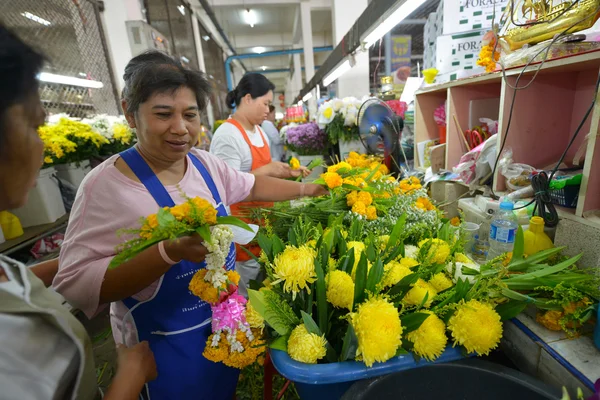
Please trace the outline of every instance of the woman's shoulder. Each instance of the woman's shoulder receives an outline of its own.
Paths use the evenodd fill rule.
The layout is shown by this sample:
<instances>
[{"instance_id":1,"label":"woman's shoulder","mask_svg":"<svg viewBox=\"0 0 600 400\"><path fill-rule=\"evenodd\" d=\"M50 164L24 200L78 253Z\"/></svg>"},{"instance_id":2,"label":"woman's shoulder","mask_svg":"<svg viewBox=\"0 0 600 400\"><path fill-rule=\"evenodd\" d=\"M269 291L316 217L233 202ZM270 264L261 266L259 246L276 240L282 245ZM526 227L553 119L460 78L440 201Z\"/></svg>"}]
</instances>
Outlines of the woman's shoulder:
<instances>
[{"instance_id":1,"label":"woman's shoulder","mask_svg":"<svg viewBox=\"0 0 600 400\"><path fill-rule=\"evenodd\" d=\"M115 164L120 156L117 154L112 156L96 167L86 175L78 191L85 195L91 195L100 197L104 196L117 197L119 193L123 193L124 191L137 190L141 189L141 184L130 179L124 175L116 168Z\"/></svg>"}]
</instances>

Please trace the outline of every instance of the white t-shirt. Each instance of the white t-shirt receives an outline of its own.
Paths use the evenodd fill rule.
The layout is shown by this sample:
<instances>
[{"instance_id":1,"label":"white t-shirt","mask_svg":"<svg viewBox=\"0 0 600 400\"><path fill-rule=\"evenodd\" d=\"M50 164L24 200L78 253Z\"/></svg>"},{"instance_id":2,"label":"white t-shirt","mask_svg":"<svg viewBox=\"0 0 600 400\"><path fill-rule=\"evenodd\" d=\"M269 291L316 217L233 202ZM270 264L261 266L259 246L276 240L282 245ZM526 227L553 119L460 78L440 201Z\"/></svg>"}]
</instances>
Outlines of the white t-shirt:
<instances>
[{"instance_id":1,"label":"white t-shirt","mask_svg":"<svg viewBox=\"0 0 600 400\"><path fill-rule=\"evenodd\" d=\"M239 171L246 172L250 172L252 168L252 156L250 148L243 136L235 125L225 122L214 133L210 148L210 153L219 158L233 168ZM253 145L260 148L265 145L259 131L259 127L255 126L255 131L250 131L246 130L246 134ZM266 134L262 132L266 142L269 146L269 140Z\"/></svg>"}]
</instances>

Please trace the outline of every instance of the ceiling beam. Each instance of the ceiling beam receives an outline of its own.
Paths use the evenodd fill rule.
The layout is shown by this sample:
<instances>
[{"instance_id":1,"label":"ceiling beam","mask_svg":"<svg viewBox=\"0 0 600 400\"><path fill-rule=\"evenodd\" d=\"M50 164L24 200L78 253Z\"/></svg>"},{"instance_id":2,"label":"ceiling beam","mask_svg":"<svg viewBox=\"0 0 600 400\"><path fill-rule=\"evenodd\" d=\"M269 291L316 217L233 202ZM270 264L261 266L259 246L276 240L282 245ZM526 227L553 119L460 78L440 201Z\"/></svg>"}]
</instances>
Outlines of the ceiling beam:
<instances>
[{"instance_id":1,"label":"ceiling beam","mask_svg":"<svg viewBox=\"0 0 600 400\"><path fill-rule=\"evenodd\" d=\"M282 5L299 4L304 0L210 0L210 4L212 8L225 7L247 7L269 5ZM326 9L331 8L331 0L308 0L311 4L311 8L316 9Z\"/></svg>"}]
</instances>

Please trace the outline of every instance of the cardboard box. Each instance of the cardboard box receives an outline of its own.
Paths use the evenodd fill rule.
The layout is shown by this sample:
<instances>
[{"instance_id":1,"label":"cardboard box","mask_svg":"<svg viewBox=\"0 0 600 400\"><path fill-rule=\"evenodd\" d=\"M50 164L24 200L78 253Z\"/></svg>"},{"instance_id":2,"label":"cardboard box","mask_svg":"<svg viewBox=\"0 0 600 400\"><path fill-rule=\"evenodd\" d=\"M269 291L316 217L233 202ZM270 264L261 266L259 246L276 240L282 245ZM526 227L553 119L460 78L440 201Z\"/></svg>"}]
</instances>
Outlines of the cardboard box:
<instances>
[{"instance_id":1,"label":"cardboard box","mask_svg":"<svg viewBox=\"0 0 600 400\"><path fill-rule=\"evenodd\" d=\"M481 47L481 41L486 31L481 30L464 33L451 35L445 35L437 37L436 50L436 67L440 73L444 73L459 70L471 70L477 68L476 62L478 58Z\"/></svg>"},{"instance_id":2,"label":"cardboard box","mask_svg":"<svg viewBox=\"0 0 600 400\"><path fill-rule=\"evenodd\" d=\"M443 34L446 35L475 30L487 30L491 29L493 16L495 10L495 21L498 22L505 8L510 5L510 0L443 0Z\"/></svg>"}]
</instances>

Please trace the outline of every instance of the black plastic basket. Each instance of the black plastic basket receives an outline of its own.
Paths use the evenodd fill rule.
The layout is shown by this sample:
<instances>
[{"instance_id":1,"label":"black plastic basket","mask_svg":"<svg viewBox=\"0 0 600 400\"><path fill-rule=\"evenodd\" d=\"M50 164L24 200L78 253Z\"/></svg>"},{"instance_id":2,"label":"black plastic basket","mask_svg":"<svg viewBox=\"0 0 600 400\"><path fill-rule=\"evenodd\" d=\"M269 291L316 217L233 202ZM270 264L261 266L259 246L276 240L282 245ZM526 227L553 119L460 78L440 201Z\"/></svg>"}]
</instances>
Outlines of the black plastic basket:
<instances>
[{"instance_id":1,"label":"black plastic basket","mask_svg":"<svg viewBox=\"0 0 600 400\"><path fill-rule=\"evenodd\" d=\"M557 205L569 208L576 208L578 200L580 188L580 185L572 185L570 186L565 186L564 188L555 190L549 190L549 194L552 202Z\"/></svg>"}]
</instances>

